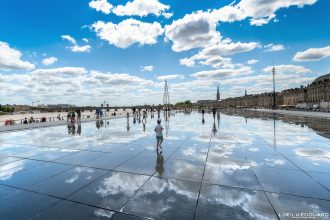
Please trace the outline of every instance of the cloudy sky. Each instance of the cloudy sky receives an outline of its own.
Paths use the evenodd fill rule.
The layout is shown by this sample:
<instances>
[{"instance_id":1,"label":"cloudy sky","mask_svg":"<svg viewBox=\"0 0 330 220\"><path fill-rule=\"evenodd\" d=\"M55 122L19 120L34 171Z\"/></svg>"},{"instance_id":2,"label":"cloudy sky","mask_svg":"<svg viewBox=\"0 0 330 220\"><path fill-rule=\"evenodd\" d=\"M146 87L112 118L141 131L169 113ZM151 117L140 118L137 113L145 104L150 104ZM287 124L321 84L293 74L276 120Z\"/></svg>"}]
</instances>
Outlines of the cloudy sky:
<instances>
[{"instance_id":1,"label":"cloudy sky","mask_svg":"<svg viewBox=\"0 0 330 220\"><path fill-rule=\"evenodd\" d=\"M30 104L36 101L47 104L68 103L79 105L98 105L104 100L111 105L158 104L162 102L164 80L168 80L171 103L184 100L215 99L216 87L218 83L221 88L221 98L243 95L245 88L249 94L272 91L271 67L274 59L276 70L276 80L277 90L305 85L317 77L330 72L330 12L330 0L194 0L190 1L174 0L86 0L67 1L33 0L28 1L10 0L1 0L0 8L0 104Z\"/></svg>"}]
</instances>

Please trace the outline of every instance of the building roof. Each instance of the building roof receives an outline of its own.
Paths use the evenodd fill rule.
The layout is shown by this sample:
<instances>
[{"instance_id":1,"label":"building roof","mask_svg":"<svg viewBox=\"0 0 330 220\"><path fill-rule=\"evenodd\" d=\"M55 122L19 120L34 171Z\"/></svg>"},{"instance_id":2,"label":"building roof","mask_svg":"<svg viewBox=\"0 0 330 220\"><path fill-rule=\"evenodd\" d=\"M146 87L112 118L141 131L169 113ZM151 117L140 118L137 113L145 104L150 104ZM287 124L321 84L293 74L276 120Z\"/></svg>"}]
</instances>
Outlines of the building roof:
<instances>
[{"instance_id":1,"label":"building roof","mask_svg":"<svg viewBox=\"0 0 330 220\"><path fill-rule=\"evenodd\" d=\"M316 82L323 81L327 79L330 80L330 73L319 77L314 80L314 82Z\"/></svg>"}]
</instances>

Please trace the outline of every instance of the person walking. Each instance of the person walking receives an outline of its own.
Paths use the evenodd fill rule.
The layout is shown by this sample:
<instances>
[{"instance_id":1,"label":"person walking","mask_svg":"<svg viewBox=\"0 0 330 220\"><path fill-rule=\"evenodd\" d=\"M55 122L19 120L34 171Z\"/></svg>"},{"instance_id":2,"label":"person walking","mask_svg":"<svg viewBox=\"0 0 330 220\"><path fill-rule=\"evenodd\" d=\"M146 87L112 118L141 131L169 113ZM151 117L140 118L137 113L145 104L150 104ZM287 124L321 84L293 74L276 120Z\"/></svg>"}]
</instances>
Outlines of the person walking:
<instances>
[{"instance_id":1,"label":"person walking","mask_svg":"<svg viewBox=\"0 0 330 220\"><path fill-rule=\"evenodd\" d=\"M163 132L162 132L164 129L161 124L161 119L158 119L157 121L157 125L154 130L156 134L157 146L157 152L160 148L162 150L163 134Z\"/></svg>"}]
</instances>

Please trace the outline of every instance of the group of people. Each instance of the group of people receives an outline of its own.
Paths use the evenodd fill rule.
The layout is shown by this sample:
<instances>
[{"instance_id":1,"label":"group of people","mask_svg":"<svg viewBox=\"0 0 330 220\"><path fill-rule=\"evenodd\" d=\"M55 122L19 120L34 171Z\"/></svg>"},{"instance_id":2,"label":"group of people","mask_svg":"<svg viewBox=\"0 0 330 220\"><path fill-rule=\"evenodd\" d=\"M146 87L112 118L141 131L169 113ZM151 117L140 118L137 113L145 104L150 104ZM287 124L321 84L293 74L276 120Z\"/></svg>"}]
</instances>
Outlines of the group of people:
<instances>
[{"instance_id":1,"label":"group of people","mask_svg":"<svg viewBox=\"0 0 330 220\"><path fill-rule=\"evenodd\" d=\"M78 108L77 110L69 112L68 111L67 117L67 121L69 122L73 122L77 121L80 122L81 120L81 112ZM61 120L60 117L60 115L58 116L59 120ZM77 113L77 118L76 116Z\"/></svg>"},{"instance_id":2,"label":"group of people","mask_svg":"<svg viewBox=\"0 0 330 220\"><path fill-rule=\"evenodd\" d=\"M157 153L162 153L162 144L164 139L163 136L163 131L164 129L161 124L160 113L160 109L158 109L158 115L157 124L155 128L154 127L154 131L156 135L156 140L157 142L156 147ZM145 131L146 127L146 121L148 116L148 112L150 112L150 116L152 120L154 117L154 109L152 108L150 109L148 109L142 110L142 115L143 131ZM133 118L133 123L135 124L137 119L138 120L140 124L141 120L141 110L139 107L138 111L134 106L132 110ZM129 120L130 116L129 112L126 113L127 123L127 130L128 132L130 128L129 124Z\"/></svg>"},{"instance_id":3,"label":"group of people","mask_svg":"<svg viewBox=\"0 0 330 220\"><path fill-rule=\"evenodd\" d=\"M23 119L23 124L28 124L38 122L46 122L46 117L42 117L39 121L39 119L36 120L31 116L29 119L25 117L24 121Z\"/></svg>"}]
</instances>

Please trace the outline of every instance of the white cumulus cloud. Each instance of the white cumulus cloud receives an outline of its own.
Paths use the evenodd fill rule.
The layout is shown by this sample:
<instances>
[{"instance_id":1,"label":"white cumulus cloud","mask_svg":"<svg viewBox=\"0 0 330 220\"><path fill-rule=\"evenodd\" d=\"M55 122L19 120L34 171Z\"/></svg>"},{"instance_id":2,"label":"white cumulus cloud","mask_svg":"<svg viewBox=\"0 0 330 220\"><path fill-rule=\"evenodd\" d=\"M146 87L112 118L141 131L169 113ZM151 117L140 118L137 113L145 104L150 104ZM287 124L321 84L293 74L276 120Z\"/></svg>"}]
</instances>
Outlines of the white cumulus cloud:
<instances>
[{"instance_id":1,"label":"white cumulus cloud","mask_svg":"<svg viewBox=\"0 0 330 220\"><path fill-rule=\"evenodd\" d=\"M231 63L231 58L227 58L224 56L230 56L234 54L240 53L247 52L251 51L260 46L259 43L255 42L243 43L239 42L233 43L230 39L226 39L218 43L210 46L203 49L197 54L189 58L184 58L180 60L180 64L190 67L196 66L195 65L198 60L200 64L205 65L209 65L215 68L223 67L228 68L232 68L233 66Z\"/></svg>"},{"instance_id":2,"label":"white cumulus cloud","mask_svg":"<svg viewBox=\"0 0 330 220\"><path fill-rule=\"evenodd\" d=\"M302 66L294 65L276 65L275 67L276 73L283 74L304 74L313 72L311 70L306 68ZM262 70L265 72L271 73L272 71L273 66L269 66L265 68Z\"/></svg>"},{"instance_id":3,"label":"white cumulus cloud","mask_svg":"<svg viewBox=\"0 0 330 220\"><path fill-rule=\"evenodd\" d=\"M93 7L96 11L100 11L106 14L109 14L110 13L112 8L113 8L113 4L112 6L111 4L106 1L108 0L94 0L90 2L89 1L89 5L92 9Z\"/></svg>"},{"instance_id":4,"label":"white cumulus cloud","mask_svg":"<svg viewBox=\"0 0 330 220\"><path fill-rule=\"evenodd\" d=\"M77 41L72 37L69 35L63 35L61 36L63 40L66 40L73 44L72 46L65 47L71 50L73 52L90 52L91 48L91 46L87 44L82 46L78 45ZM87 43L88 43L88 40L85 38L83 38L83 41Z\"/></svg>"},{"instance_id":5,"label":"white cumulus cloud","mask_svg":"<svg viewBox=\"0 0 330 220\"><path fill-rule=\"evenodd\" d=\"M32 74L35 74L44 76L48 76L52 75L54 76L58 75L75 76L81 75L87 73L87 71L85 68L79 67L59 67L61 68L45 69L37 69L32 72Z\"/></svg>"},{"instance_id":6,"label":"white cumulus cloud","mask_svg":"<svg viewBox=\"0 0 330 220\"><path fill-rule=\"evenodd\" d=\"M301 52L297 52L294 57L293 60L298 62L311 61L318 61L322 59L326 58L330 56L330 46L325 46L327 47L319 48L311 48L305 51Z\"/></svg>"},{"instance_id":7,"label":"white cumulus cloud","mask_svg":"<svg viewBox=\"0 0 330 220\"><path fill-rule=\"evenodd\" d=\"M19 51L10 47L8 43L0 41L0 69L9 70L30 70L35 68L35 65L31 63L24 61L21 60L22 53Z\"/></svg>"},{"instance_id":8,"label":"white cumulus cloud","mask_svg":"<svg viewBox=\"0 0 330 220\"><path fill-rule=\"evenodd\" d=\"M42 60L43 65L46 65L47 66L55 63L58 59L55 57L48 57L50 58L46 58Z\"/></svg>"},{"instance_id":9,"label":"white cumulus cloud","mask_svg":"<svg viewBox=\"0 0 330 220\"><path fill-rule=\"evenodd\" d=\"M292 7L293 6L302 7L305 5L312 5L318 1L316 0L260 0L241 0L239 3L235 4L235 2L229 5L219 9L213 11L214 16L216 16L219 21L226 22L240 21L250 17L250 24L253 25L260 26L264 25L268 23L272 20L276 18L276 13L279 9Z\"/></svg>"},{"instance_id":10,"label":"white cumulus cloud","mask_svg":"<svg viewBox=\"0 0 330 220\"><path fill-rule=\"evenodd\" d=\"M266 52L272 52L284 50L285 48L283 45L279 44L269 44L264 46Z\"/></svg>"},{"instance_id":11,"label":"white cumulus cloud","mask_svg":"<svg viewBox=\"0 0 330 220\"><path fill-rule=\"evenodd\" d=\"M154 67L151 65L147 66L142 66L140 67L140 71L145 72L149 72L153 71Z\"/></svg>"},{"instance_id":12,"label":"white cumulus cloud","mask_svg":"<svg viewBox=\"0 0 330 220\"><path fill-rule=\"evenodd\" d=\"M93 30L96 32L98 37L117 47L122 48L126 48L132 45L137 43L140 45L151 45L157 43L157 37L163 34L163 29L158 22L148 23L142 22L131 18L118 23L120 24L115 24L111 22L106 23L102 21L98 21L92 25Z\"/></svg>"},{"instance_id":13,"label":"white cumulus cloud","mask_svg":"<svg viewBox=\"0 0 330 220\"><path fill-rule=\"evenodd\" d=\"M77 43L75 39L69 35L61 35L61 38L67 40L73 44L76 44Z\"/></svg>"},{"instance_id":14,"label":"white cumulus cloud","mask_svg":"<svg viewBox=\"0 0 330 220\"><path fill-rule=\"evenodd\" d=\"M253 71L250 66L242 66L236 69L230 68L217 69L213 70L201 71L193 74L190 76L200 79L206 78L207 79L217 79L226 77L231 76L247 75L254 72Z\"/></svg>"},{"instance_id":15,"label":"white cumulus cloud","mask_svg":"<svg viewBox=\"0 0 330 220\"><path fill-rule=\"evenodd\" d=\"M159 76L156 78L161 81L173 79L183 79L184 77L183 75L177 74L173 74L169 75L165 75Z\"/></svg>"},{"instance_id":16,"label":"white cumulus cloud","mask_svg":"<svg viewBox=\"0 0 330 220\"><path fill-rule=\"evenodd\" d=\"M165 26L165 32L166 40L169 40L173 42L172 49L177 52L185 51L194 48L202 48L216 43L220 41L220 33L216 29L217 24L217 20L212 17L209 12L199 12L201 11L185 15L183 18L175 21L171 24Z\"/></svg>"},{"instance_id":17,"label":"white cumulus cloud","mask_svg":"<svg viewBox=\"0 0 330 220\"><path fill-rule=\"evenodd\" d=\"M258 63L259 61L255 59L250 59L252 60L248 60L247 63L248 64L250 65Z\"/></svg>"},{"instance_id":18,"label":"white cumulus cloud","mask_svg":"<svg viewBox=\"0 0 330 220\"><path fill-rule=\"evenodd\" d=\"M67 48L70 48L72 52L90 52L91 46L89 45L80 46L78 45L74 45Z\"/></svg>"},{"instance_id":19,"label":"white cumulus cloud","mask_svg":"<svg viewBox=\"0 0 330 220\"><path fill-rule=\"evenodd\" d=\"M155 14L153 15L158 16L162 15L166 18L172 17L172 13L166 13L166 12L170 7L171 6L160 3L158 0L134 0L126 3L126 5L120 5L116 6L113 10L113 13L117 15L118 16L139 16L141 17L146 16L150 14Z\"/></svg>"}]
</instances>

